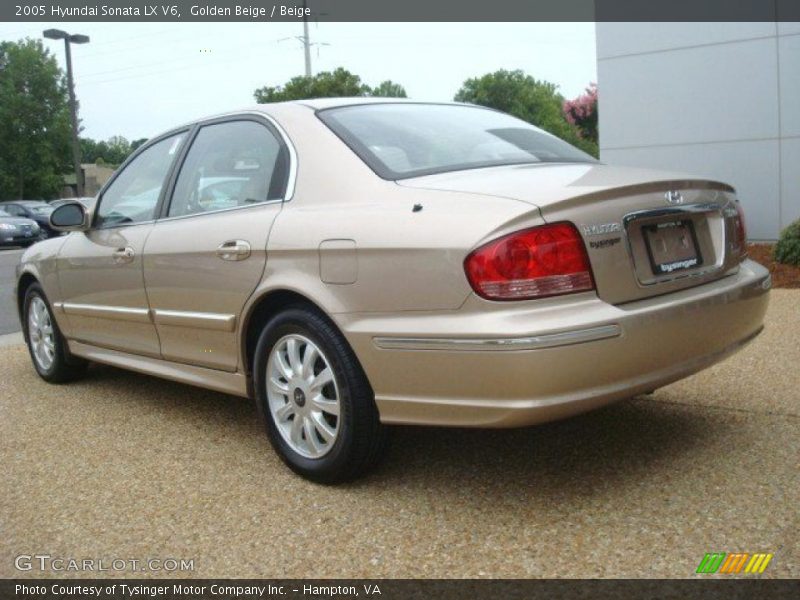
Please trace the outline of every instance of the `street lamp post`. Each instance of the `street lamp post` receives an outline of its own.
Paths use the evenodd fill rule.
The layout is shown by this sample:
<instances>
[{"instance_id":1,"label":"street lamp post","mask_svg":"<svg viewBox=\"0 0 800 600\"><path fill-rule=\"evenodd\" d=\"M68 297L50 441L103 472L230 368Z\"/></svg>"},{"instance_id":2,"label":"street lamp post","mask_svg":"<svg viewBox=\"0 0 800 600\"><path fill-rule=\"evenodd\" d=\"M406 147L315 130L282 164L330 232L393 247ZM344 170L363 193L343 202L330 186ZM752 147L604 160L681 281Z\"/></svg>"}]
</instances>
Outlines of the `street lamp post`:
<instances>
[{"instance_id":1,"label":"street lamp post","mask_svg":"<svg viewBox=\"0 0 800 600\"><path fill-rule=\"evenodd\" d=\"M63 38L65 45L69 100L71 116L72 132L72 153L76 180L77 192L79 197L84 196L84 189L80 163L81 159L78 137L78 129L77 110L73 78L71 54L71 43L80 44L88 43L90 39L88 36L80 34L70 34L62 30L54 29L49 29L42 32L45 38L56 40Z\"/></svg>"}]
</instances>

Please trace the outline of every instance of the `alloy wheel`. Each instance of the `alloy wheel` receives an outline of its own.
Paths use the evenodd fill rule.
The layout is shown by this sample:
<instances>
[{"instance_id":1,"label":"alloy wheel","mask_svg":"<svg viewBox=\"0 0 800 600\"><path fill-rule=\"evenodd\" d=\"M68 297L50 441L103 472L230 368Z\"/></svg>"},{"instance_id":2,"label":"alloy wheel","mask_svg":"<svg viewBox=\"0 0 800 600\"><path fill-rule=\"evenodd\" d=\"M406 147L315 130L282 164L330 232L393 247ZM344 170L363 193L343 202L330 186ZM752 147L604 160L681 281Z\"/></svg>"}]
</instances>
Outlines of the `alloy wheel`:
<instances>
[{"instance_id":1,"label":"alloy wheel","mask_svg":"<svg viewBox=\"0 0 800 600\"><path fill-rule=\"evenodd\" d=\"M53 363L55 355L55 340L52 320L47 306L41 297L35 295L30 302L28 310L28 333L33 355L39 367L45 371L49 370Z\"/></svg>"},{"instance_id":2,"label":"alloy wheel","mask_svg":"<svg viewBox=\"0 0 800 600\"><path fill-rule=\"evenodd\" d=\"M297 334L290 334L279 339L272 348L268 359L266 383L269 409L273 420L282 438L295 452L307 458L321 458L331 450L339 434L341 402L335 376L328 360L320 348L308 338Z\"/></svg>"}]
</instances>

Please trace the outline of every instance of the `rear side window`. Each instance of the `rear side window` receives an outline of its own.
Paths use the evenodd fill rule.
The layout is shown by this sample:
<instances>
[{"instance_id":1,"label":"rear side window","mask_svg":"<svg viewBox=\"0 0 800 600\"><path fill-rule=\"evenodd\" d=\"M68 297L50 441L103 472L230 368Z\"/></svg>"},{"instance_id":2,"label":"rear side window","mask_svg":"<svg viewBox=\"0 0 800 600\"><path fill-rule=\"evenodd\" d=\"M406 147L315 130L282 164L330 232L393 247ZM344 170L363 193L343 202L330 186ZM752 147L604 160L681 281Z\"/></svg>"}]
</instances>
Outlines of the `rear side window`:
<instances>
[{"instance_id":1,"label":"rear side window","mask_svg":"<svg viewBox=\"0 0 800 600\"><path fill-rule=\"evenodd\" d=\"M180 133L164 139L147 148L134 158L114 180L102 195L97 211L96 226L106 227L130 224L152 220L166 176L186 134Z\"/></svg>"},{"instance_id":2,"label":"rear side window","mask_svg":"<svg viewBox=\"0 0 800 600\"><path fill-rule=\"evenodd\" d=\"M320 119L348 144L352 150L380 176L391 180L465 169L503 165L547 162L597 162L592 157L558 138L521 120L503 113L478 107L454 105L383 103L351 106L322 110L317 113Z\"/></svg>"},{"instance_id":3,"label":"rear side window","mask_svg":"<svg viewBox=\"0 0 800 600\"><path fill-rule=\"evenodd\" d=\"M23 217L26 213L23 209L16 205L7 205L3 208L9 215L14 216Z\"/></svg>"},{"instance_id":4,"label":"rear side window","mask_svg":"<svg viewBox=\"0 0 800 600\"><path fill-rule=\"evenodd\" d=\"M191 146L178 176L167 216L182 216L253 205L270 200L281 200L285 193L288 159L285 149L270 129L258 122L246 120L207 125L201 128Z\"/></svg>"},{"instance_id":5,"label":"rear side window","mask_svg":"<svg viewBox=\"0 0 800 600\"><path fill-rule=\"evenodd\" d=\"M28 205L28 210L33 214L47 216L54 210L50 205L43 204L41 205Z\"/></svg>"}]
</instances>

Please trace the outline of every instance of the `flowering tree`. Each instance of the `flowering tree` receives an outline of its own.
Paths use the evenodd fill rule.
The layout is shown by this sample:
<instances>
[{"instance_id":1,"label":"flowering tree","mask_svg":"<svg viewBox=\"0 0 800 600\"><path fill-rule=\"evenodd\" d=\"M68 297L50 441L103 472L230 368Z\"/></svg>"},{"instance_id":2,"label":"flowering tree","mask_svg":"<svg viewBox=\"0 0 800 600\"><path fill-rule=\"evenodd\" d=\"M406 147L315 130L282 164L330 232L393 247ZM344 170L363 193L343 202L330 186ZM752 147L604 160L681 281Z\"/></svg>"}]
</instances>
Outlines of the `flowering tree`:
<instances>
[{"instance_id":1,"label":"flowering tree","mask_svg":"<svg viewBox=\"0 0 800 600\"><path fill-rule=\"evenodd\" d=\"M576 127L582 139L589 140L596 144L598 143L598 114L597 85L592 83L586 89L586 93L572 100L565 101L563 105L563 110L566 120Z\"/></svg>"}]
</instances>

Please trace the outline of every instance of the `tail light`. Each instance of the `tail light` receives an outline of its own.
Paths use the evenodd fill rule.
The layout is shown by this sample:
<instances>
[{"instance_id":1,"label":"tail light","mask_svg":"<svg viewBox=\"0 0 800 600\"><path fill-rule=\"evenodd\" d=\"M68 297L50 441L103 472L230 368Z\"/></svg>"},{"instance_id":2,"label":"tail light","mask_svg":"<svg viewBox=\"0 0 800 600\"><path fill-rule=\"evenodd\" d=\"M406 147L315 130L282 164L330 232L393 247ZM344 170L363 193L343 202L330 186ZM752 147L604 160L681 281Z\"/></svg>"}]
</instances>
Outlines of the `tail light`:
<instances>
[{"instance_id":1,"label":"tail light","mask_svg":"<svg viewBox=\"0 0 800 600\"><path fill-rule=\"evenodd\" d=\"M590 265L582 238L573 223L561 222L515 232L481 246L468 255L464 264L467 277L474 291L482 297L493 300L522 300L592 290L594 286Z\"/></svg>"},{"instance_id":2,"label":"tail light","mask_svg":"<svg viewBox=\"0 0 800 600\"><path fill-rule=\"evenodd\" d=\"M734 218L734 230L733 249L741 255L746 255L746 230L744 214L742 206L740 202L736 202L735 205L737 214Z\"/></svg>"}]
</instances>

